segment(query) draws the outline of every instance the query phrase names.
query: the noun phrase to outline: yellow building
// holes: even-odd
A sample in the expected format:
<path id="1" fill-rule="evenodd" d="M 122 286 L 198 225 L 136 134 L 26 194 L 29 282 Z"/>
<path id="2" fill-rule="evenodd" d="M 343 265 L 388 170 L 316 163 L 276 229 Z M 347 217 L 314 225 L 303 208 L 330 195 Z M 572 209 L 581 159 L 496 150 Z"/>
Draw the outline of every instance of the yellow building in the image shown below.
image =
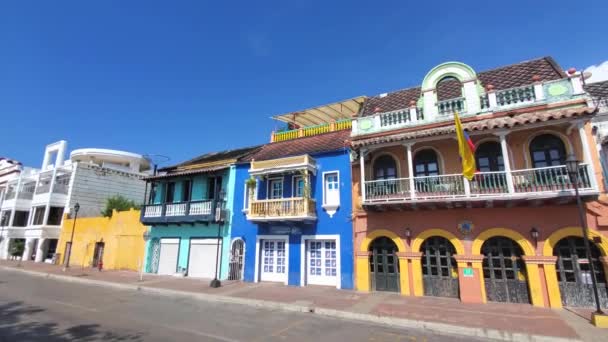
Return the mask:
<path id="1" fill-rule="evenodd" d="M 140 210 L 132 210 L 119 212 L 114 211 L 112 217 L 92 217 L 78 218 L 74 230 L 73 247 L 70 266 L 97 267 L 98 260 L 103 260 L 103 269 L 118 269 L 139 270 L 143 261 L 145 243 L 143 239 L 143 233 L 148 228 L 140 223 Z M 63 221 L 62 228 L 57 250 L 60 255 L 58 260 L 65 264 L 66 247 L 69 243 L 74 221 L 66 217 Z"/>

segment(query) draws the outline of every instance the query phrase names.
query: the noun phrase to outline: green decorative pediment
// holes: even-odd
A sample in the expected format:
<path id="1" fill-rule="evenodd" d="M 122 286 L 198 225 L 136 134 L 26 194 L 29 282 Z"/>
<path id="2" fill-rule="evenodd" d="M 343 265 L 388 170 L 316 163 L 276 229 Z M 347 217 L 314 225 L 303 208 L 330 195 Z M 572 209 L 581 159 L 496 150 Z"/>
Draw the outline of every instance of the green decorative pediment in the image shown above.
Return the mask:
<path id="1" fill-rule="evenodd" d="M 366 131 L 367 131 L 373 128 L 374 124 L 373 125 L 373 120 L 370 118 L 363 118 L 365 119 L 360 119 L 358 122 L 358 126 L 359 130 Z"/>
<path id="2" fill-rule="evenodd" d="M 545 84 L 543 86 L 546 99 L 551 102 L 552 101 L 560 100 L 562 99 L 571 97 L 573 92 L 571 82 L 567 79 L 563 79 L 558 81 Z"/>

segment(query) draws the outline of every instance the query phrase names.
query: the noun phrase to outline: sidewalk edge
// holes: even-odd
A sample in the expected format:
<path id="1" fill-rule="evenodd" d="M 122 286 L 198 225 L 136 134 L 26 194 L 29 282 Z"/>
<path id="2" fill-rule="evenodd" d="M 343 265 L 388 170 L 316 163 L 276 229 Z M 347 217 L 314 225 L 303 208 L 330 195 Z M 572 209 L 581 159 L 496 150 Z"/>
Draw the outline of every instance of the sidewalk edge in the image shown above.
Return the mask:
<path id="1" fill-rule="evenodd" d="M 69 282 L 127 290 L 131 290 L 166 296 L 176 296 L 193 298 L 202 301 L 228 303 L 244 305 L 292 312 L 311 313 L 323 316 L 358 321 L 369 322 L 386 326 L 431 331 L 440 335 L 452 334 L 456 335 L 506 341 L 553 342 L 564 342 L 581 341 L 560 337 L 528 334 L 491 329 L 458 326 L 449 324 L 375 315 L 293 304 L 212 294 L 183 291 L 128 284 L 124 284 L 107 281 L 89 279 L 72 276 L 27 270 L 26 269 L 0 265 L 0 269 L 8 271 L 17 272 L 39 277 Z"/>

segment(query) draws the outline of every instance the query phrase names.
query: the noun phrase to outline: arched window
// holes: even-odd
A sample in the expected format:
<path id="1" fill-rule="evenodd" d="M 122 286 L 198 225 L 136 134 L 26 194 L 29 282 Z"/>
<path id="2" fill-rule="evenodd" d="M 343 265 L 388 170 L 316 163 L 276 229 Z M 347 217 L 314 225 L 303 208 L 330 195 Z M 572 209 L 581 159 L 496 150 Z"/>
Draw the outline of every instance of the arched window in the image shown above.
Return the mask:
<path id="1" fill-rule="evenodd" d="M 553 166 L 564 165 L 566 157 L 566 150 L 563 141 L 557 136 L 550 134 L 542 134 L 533 139 L 530 144 L 530 155 L 531 153 L 534 168 Z"/>
<path id="2" fill-rule="evenodd" d="M 414 172 L 416 177 L 423 176 L 428 176 L 439 175 L 439 167 L 437 155 L 434 150 L 430 149 L 426 149 L 415 154 L 414 160 Z"/>
<path id="3" fill-rule="evenodd" d="M 374 180 L 392 179 L 397 178 L 397 173 L 396 162 L 390 155 L 384 155 L 377 158 L 374 162 Z"/>
<path id="4" fill-rule="evenodd" d="M 500 144 L 496 142 L 486 142 L 481 144 L 477 147 L 475 152 L 476 160 L 476 164 L 479 171 L 484 172 L 500 171 L 504 171 L 504 164 Z"/>
<path id="5" fill-rule="evenodd" d="M 462 97 L 462 85 L 460 81 L 456 78 L 451 76 L 448 76 L 443 78 L 438 82 L 436 87 L 437 91 L 437 95 L 438 101 L 442 101 Z"/>

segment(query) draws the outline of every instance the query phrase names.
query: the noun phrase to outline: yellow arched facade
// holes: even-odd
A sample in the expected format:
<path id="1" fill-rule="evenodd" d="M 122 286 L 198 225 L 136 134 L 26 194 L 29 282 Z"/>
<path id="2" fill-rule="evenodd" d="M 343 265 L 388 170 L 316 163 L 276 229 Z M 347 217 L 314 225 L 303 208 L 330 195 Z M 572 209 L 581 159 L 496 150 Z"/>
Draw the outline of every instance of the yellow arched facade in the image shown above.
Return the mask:
<path id="1" fill-rule="evenodd" d="M 463 245 L 461 241 L 456 236 L 449 232 L 445 230 L 441 229 L 430 229 L 424 231 L 416 236 L 412 243 L 412 251 L 419 252 L 422 245 L 424 241 L 430 237 L 435 236 L 440 236 L 445 238 L 449 240 L 452 244 L 456 250 L 456 254 L 465 254 L 465 250 Z"/>
<path id="2" fill-rule="evenodd" d="M 555 308 L 561 308 L 562 306 L 561 294 L 557 277 L 556 263 L 544 265 L 545 274 L 550 307 Z M 555 245 L 562 239 L 570 236 L 583 237 L 582 228 L 580 227 L 565 227 L 554 232 L 545 239 L 542 252 L 543 256 L 552 258 Z M 588 238 L 592 239 L 595 237 L 599 237 L 601 242 L 595 244 L 599 249 L 601 254 L 604 256 L 608 256 L 608 242 L 606 238 L 596 231 L 588 230 Z M 608 267 L 604 266 L 604 270 L 607 277 L 608 277 Z"/>
<path id="3" fill-rule="evenodd" d="M 388 237 L 395 243 L 398 249 L 398 252 L 406 252 L 407 250 L 406 246 L 403 241 L 398 235 L 391 231 L 383 229 L 379 229 L 368 233 L 361 243 L 356 258 L 356 285 L 358 290 L 363 291 L 370 291 L 370 278 L 369 257 L 368 252 L 371 242 L 375 239 L 381 237 Z M 407 276 L 409 272 L 407 262 L 408 261 L 400 257 L 399 258 L 400 280 L 400 285 L 401 293 L 408 296 L 410 293 Z"/>

